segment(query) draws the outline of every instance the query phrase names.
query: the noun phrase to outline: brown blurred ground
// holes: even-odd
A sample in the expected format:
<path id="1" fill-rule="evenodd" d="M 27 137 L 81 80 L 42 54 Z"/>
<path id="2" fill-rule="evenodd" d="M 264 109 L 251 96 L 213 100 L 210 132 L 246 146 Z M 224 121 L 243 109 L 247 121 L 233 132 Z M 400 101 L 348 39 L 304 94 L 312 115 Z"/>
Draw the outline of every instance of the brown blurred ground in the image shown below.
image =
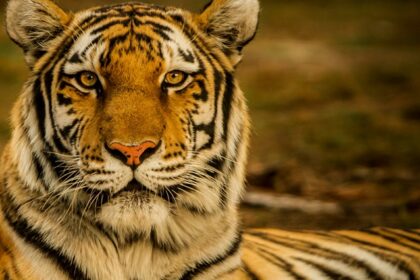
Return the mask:
<path id="1" fill-rule="evenodd" d="M 244 205 L 242 212 L 246 225 L 257 226 L 273 225 L 288 228 L 356 228 L 375 225 L 407 227 L 420 227 L 420 4 L 416 1 L 380 0 L 363 1 L 293 0 L 262 0 L 262 7 L 260 31 L 256 39 L 245 51 L 245 58 L 238 71 L 238 77 L 249 100 L 254 129 L 250 152 L 249 179 L 252 191 L 285 194 L 304 199 L 337 202 L 343 211 L 327 214 L 302 212 L 298 210 L 257 208 Z M 4 144 L 9 135 L 8 118 L 10 107 L 27 75 L 20 50 L 9 42 L 3 30 L 0 34 L 0 146 Z M 92 0 L 80 1 L 60 0 L 60 4 L 69 9 L 75 10 L 97 4 L 123 2 Z M 197 11 L 207 1 L 185 0 L 181 1 L 144 1 L 190 8 Z"/>

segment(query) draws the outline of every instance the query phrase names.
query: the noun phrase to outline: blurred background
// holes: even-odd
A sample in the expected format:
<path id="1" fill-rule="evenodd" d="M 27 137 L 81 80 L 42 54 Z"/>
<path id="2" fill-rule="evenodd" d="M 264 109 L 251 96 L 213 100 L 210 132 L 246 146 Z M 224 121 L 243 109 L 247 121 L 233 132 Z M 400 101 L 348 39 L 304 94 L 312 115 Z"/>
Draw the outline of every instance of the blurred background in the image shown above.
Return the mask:
<path id="1" fill-rule="evenodd" d="M 245 50 L 245 56 L 237 75 L 249 101 L 253 125 L 253 131 L 248 172 L 248 192 L 241 207 L 244 226 L 272 226 L 295 229 L 359 228 L 378 225 L 401 227 L 420 227 L 420 5 L 418 1 L 380 0 L 261 0 L 262 9 L 260 29 L 257 37 Z M 28 74 L 21 51 L 8 40 L 3 27 L 0 34 L 0 150 L 9 137 L 9 111 Z M 82 1 L 58 0 L 61 6 L 74 11 L 94 5 L 121 2 L 117 0 L 86 0 Z M 142 1 L 176 6 L 197 11 L 208 1 L 184 0 L 170 1 Z M 0 21 L 4 21 L 5 0 L 0 0 Z"/>

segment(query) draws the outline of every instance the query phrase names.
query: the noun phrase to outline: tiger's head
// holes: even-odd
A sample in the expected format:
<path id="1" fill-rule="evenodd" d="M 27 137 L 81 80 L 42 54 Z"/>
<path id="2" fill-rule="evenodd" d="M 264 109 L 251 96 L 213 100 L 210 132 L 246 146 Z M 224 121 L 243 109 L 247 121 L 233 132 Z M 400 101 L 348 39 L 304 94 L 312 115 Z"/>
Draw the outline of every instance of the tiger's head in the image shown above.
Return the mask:
<path id="1" fill-rule="evenodd" d="M 199 231 L 202 226 L 193 224 L 197 217 L 235 210 L 242 190 L 249 128 L 246 103 L 234 77 L 235 68 L 241 59 L 242 48 L 255 36 L 259 7 L 258 0 L 215 0 L 209 3 L 200 14 L 179 9 L 138 3 L 123 4 L 94 8 L 76 13 L 66 13 L 50 0 L 10 0 L 7 11 L 7 33 L 23 50 L 32 74 L 14 110 L 13 118 L 14 128 L 12 144 L 19 172 L 28 187 L 35 192 L 60 194 L 60 203 L 82 213 L 83 217 L 121 234 L 140 232 L 149 236 L 154 230 L 163 236 L 170 235 L 169 228 L 181 231 Z"/>

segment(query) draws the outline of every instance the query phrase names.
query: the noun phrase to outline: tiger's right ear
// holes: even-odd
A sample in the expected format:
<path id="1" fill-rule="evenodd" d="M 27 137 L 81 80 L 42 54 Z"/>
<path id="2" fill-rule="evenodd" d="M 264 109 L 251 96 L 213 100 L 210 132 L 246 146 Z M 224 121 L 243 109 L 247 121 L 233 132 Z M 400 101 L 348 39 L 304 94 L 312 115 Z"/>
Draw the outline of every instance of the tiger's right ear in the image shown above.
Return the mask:
<path id="1" fill-rule="evenodd" d="M 230 59 L 233 65 L 237 65 L 241 61 L 243 47 L 249 43 L 255 36 L 257 29 L 260 5 L 258 0 L 212 0 L 198 16 L 197 18 L 198 24 L 205 33 L 216 42 L 216 45 L 226 53 Z"/>
<path id="2" fill-rule="evenodd" d="M 49 46 L 49 43 L 61 33 L 63 32 L 65 25 L 69 22 L 70 18 L 63 10 L 50 0 L 9 0 L 6 12 L 6 30 L 12 40 L 24 50 L 27 63 L 31 67 L 36 60 L 45 53 Z"/>

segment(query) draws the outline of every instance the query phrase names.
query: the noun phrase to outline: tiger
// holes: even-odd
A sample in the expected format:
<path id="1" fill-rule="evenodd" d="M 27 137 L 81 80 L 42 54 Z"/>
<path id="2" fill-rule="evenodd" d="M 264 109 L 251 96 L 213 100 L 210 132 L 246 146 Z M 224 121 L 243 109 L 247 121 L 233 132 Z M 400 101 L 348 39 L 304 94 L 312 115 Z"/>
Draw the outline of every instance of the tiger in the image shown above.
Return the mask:
<path id="1" fill-rule="evenodd" d="M 235 77 L 236 70 L 241 61 L 244 47 L 254 38 L 257 30 L 260 8 L 259 0 L 212 0 L 198 13 L 183 9 L 136 2 L 95 7 L 75 13 L 67 12 L 51 0 L 9 0 L 6 11 L 6 29 L 9 36 L 23 51 L 30 74 L 12 110 L 10 140 L 3 150 L 0 175 L 0 279 L 152 280 L 339 279 L 420 279 L 420 231 L 385 228 L 375 228 L 357 231 L 285 231 L 278 229 L 242 229 L 237 208 L 244 192 L 245 170 L 251 129 L 246 100 Z"/>

